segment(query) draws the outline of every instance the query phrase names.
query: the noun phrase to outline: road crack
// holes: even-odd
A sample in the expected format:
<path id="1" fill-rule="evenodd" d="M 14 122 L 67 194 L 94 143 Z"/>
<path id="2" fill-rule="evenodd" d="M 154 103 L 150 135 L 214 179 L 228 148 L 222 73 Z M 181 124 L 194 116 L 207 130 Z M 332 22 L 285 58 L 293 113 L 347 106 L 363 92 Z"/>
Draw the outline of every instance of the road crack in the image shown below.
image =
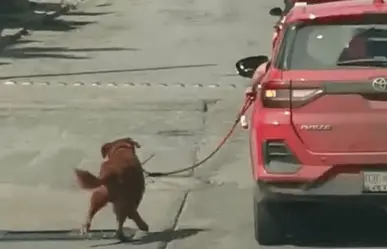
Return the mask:
<path id="1" fill-rule="evenodd" d="M 169 234 L 173 234 L 176 230 L 178 226 L 180 218 L 182 215 L 185 208 L 186 207 L 188 198 L 191 191 L 195 189 L 195 185 L 186 190 L 184 194 L 180 205 L 172 222 L 172 225 L 165 231 Z M 202 125 L 200 131 L 204 133 L 206 125 L 207 117 L 206 113 L 208 112 L 210 102 L 203 100 L 202 119 Z M 202 139 L 203 138 L 200 134 L 195 141 L 193 147 L 193 162 L 194 164 L 198 162 L 198 152 L 200 148 L 200 143 Z M 171 241 L 173 240 L 173 236 L 169 236 L 166 240 L 161 242 L 158 246 L 157 248 L 160 249 L 166 249 Z M 205 181 L 198 183 L 199 186 L 208 185 Z M 194 170 L 190 171 L 190 175 L 194 175 Z"/>
<path id="2" fill-rule="evenodd" d="M 173 232 L 176 231 L 177 225 L 178 227 L 179 220 L 181 216 L 182 215 L 187 202 L 188 196 L 190 192 L 190 190 L 187 190 L 184 194 L 180 205 L 172 222 L 172 223 L 171 227 L 165 230 L 166 235 L 167 234 L 170 234 L 170 236 L 160 243 L 157 248 L 160 249 L 165 249 L 167 248 L 169 243 L 173 240 Z"/>

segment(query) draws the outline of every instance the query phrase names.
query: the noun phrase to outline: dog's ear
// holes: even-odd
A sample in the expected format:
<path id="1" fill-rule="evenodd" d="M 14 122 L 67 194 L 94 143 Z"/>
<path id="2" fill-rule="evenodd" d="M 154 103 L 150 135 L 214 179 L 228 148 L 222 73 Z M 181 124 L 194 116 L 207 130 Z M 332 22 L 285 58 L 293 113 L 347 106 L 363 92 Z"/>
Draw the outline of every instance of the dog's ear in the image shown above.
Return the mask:
<path id="1" fill-rule="evenodd" d="M 141 148 L 141 145 L 136 141 L 131 138 L 127 138 L 127 140 L 129 143 L 137 148 Z"/>
<path id="2" fill-rule="evenodd" d="M 133 140 L 133 144 L 136 146 L 134 147 L 141 148 L 141 146 L 138 142 L 134 141 Z"/>
<path id="3" fill-rule="evenodd" d="M 101 154 L 103 158 L 106 158 L 107 155 L 112 146 L 112 144 L 110 143 L 106 143 L 102 145 L 101 150 Z"/>

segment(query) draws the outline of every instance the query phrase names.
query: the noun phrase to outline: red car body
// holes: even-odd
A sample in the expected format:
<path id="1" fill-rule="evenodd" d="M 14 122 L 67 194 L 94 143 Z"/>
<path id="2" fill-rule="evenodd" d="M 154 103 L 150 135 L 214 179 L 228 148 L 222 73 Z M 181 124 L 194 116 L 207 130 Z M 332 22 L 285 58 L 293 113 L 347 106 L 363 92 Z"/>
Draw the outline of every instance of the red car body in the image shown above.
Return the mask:
<path id="1" fill-rule="evenodd" d="M 236 66 L 240 76 L 251 78 L 255 69 L 267 61 L 266 74 L 255 78 L 253 85 L 257 87 L 250 125 L 250 149 L 253 175 L 256 183 L 254 214 L 256 240 L 262 244 L 273 244 L 283 240 L 286 236 L 285 213 L 290 212 L 292 205 L 302 203 L 363 205 L 367 207 L 385 207 L 387 200 L 387 50 L 387 5 L 381 1 L 358 1 L 354 0 L 326 3 L 294 8 L 287 14 L 283 30 L 278 37 L 278 41 L 273 48 L 271 61 L 266 56 L 250 57 L 240 60 Z"/>
<path id="2" fill-rule="evenodd" d="M 289 1 L 293 4 L 297 3 L 298 2 L 306 2 L 308 4 L 313 4 L 324 3 L 329 2 L 342 1 L 344 0 L 291 0 L 293 1 Z"/>

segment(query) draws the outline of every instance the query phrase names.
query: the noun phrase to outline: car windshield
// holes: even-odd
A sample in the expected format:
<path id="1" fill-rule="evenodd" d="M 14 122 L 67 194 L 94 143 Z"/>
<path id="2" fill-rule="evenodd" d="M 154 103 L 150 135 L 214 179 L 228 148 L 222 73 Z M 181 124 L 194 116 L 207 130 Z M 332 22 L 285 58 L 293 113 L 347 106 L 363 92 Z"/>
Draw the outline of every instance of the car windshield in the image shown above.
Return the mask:
<path id="1" fill-rule="evenodd" d="M 294 43 L 291 55 L 288 62 L 288 68 L 295 70 L 313 70 L 336 69 L 346 66 L 387 66 L 387 24 L 371 24 L 363 25 L 343 24 L 337 25 L 313 25 L 301 27 L 297 32 Z"/>

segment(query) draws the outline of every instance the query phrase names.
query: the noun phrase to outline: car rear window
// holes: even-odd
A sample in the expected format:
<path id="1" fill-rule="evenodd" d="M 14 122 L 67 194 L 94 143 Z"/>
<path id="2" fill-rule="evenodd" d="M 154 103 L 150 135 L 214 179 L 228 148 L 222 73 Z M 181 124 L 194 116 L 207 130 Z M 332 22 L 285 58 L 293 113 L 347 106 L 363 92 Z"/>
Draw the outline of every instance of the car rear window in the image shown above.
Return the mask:
<path id="1" fill-rule="evenodd" d="M 387 24 L 348 25 L 342 24 L 336 25 L 312 25 L 301 27 L 297 31 L 292 51 L 287 61 L 287 65 L 288 69 L 299 70 L 319 70 L 341 68 L 346 65 L 336 65 L 343 61 L 359 59 L 372 59 L 376 57 L 387 57 Z"/>

